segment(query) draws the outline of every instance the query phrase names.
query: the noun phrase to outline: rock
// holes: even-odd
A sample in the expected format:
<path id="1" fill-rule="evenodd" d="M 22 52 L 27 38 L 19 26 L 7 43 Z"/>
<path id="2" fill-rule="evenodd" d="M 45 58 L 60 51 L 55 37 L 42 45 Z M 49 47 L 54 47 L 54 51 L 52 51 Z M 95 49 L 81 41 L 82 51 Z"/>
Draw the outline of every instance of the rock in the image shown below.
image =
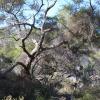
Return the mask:
<path id="1" fill-rule="evenodd" d="M 88 66 L 90 61 L 89 62 L 89 57 L 85 55 L 84 54 L 81 58 L 80 56 L 79 62 L 80 60 L 80 65 L 84 67 L 85 68 Z"/>
<path id="2" fill-rule="evenodd" d="M 13 70 L 13 74 L 14 72 L 17 76 L 21 75 L 21 72 L 23 68 L 20 66 L 15 67 Z"/>

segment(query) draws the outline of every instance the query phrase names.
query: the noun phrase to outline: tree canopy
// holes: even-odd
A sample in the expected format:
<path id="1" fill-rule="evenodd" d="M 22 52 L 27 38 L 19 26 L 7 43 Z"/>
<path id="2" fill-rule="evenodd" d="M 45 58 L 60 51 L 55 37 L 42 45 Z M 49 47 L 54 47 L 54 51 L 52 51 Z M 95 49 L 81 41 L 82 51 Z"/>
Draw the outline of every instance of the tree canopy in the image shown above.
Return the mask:
<path id="1" fill-rule="evenodd" d="M 91 100 L 92 97 L 95 100 L 99 100 L 99 94 L 100 88 L 98 88 L 100 85 L 100 67 L 99 69 L 100 63 L 100 48 L 99 50 L 100 44 L 100 10 L 99 6 L 100 6 L 99 0 L 91 1 L 93 0 L 71 0 L 69 4 L 66 0 L 66 2 L 55 16 L 48 16 L 48 14 L 51 10 L 57 4 L 58 0 L 33 0 L 29 2 L 29 0 L 0 0 L 0 84 L 1 88 L 0 95 L 2 99 L 5 96 L 12 95 L 11 98 L 14 97 L 19 98 L 19 96 L 25 97 L 25 100 L 54 100 L 56 100 L 52 98 L 57 98 L 63 100 L 72 100 L 71 98 L 78 100 Z M 5 86 L 3 88 L 2 85 L 4 82 Z"/>

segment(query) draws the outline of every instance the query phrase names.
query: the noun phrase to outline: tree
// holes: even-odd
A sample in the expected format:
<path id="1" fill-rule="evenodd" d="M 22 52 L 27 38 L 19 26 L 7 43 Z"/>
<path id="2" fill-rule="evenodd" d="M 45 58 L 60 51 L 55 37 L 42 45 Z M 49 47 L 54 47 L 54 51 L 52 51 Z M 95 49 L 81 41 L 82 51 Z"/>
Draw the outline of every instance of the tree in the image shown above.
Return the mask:
<path id="1" fill-rule="evenodd" d="M 97 18 L 99 19 L 99 15 L 96 19 L 96 14 L 95 10 L 96 10 L 91 1 L 92 0 L 89 0 L 89 6 L 84 8 L 84 4 L 83 0 L 73 0 L 73 4 L 68 5 L 64 6 L 62 10 L 60 11 L 58 16 L 54 17 L 47 16 L 48 11 L 53 8 L 56 4 L 57 0 L 52 0 L 54 1 L 47 0 L 47 2 L 44 0 L 34 0 L 30 3 L 25 0 L 23 1 L 16 0 L 12 1 L 7 1 L 3 2 L 3 6 L 0 6 L 1 9 L 0 18 L 2 22 L 1 24 L 2 26 L 4 22 L 6 24 L 3 26 L 1 34 L 4 38 L 1 38 L 8 40 L 8 38 L 13 40 L 14 42 L 13 43 L 18 45 L 19 43 L 19 46 L 22 50 L 18 50 L 21 52 L 23 51 L 22 55 L 23 55 L 21 59 L 17 60 L 12 67 L 6 70 L 4 74 L 8 74 L 10 72 L 15 68 L 20 66 L 21 68 L 21 79 L 27 79 L 31 81 L 35 81 L 35 76 L 41 75 L 43 78 L 38 76 L 39 82 L 43 83 L 44 88 L 46 85 L 52 91 L 48 91 L 52 94 L 53 92 L 54 94 L 58 92 L 59 91 L 61 87 L 66 87 L 64 83 L 70 82 L 70 86 L 74 86 L 73 90 L 77 88 L 80 89 L 77 85 L 81 84 L 79 80 L 82 80 L 82 76 L 85 81 L 86 82 L 91 75 L 89 75 L 90 71 L 91 70 L 89 70 L 85 72 L 85 68 L 84 67 L 81 63 L 80 58 L 84 56 L 84 55 L 90 57 L 91 52 L 95 52 L 92 50 L 94 47 L 95 30 Z M 2 35 L 3 34 L 5 29 L 7 35 Z M 53 89 L 57 90 L 58 88 L 58 91 L 54 93 Z M 74 78 L 74 82 L 73 82 L 69 79 Z M 79 67 L 77 70 L 77 66 Z M 12 51 L 11 54 L 13 54 Z M 9 51 L 11 50 L 10 48 Z M 37 69 L 40 68 L 39 70 Z"/>
<path id="2" fill-rule="evenodd" d="M 30 16 L 32 18 L 31 21 L 32 19 L 32 24 L 28 23 L 27 20 L 28 20 L 29 16 L 25 16 L 24 11 L 25 2 L 24 1 L 20 2 L 15 1 L 7 2 L 3 2 L 4 4 L 4 6 L 2 6 L 1 7 L 1 11 L 4 13 L 2 13 L 5 17 L 5 19 L 3 19 L 7 22 L 6 24 L 8 25 L 4 27 L 9 27 L 10 29 L 10 34 L 18 29 L 19 29 L 19 30 L 21 34 L 21 30 L 23 30 L 23 25 L 25 29 L 28 30 L 28 34 L 27 32 L 22 39 L 21 38 L 20 36 L 17 40 L 16 37 L 13 37 L 16 41 L 21 40 L 21 44 L 21 46 L 20 46 L 26 55 L 27 55 L 26 62 L 25 64 L 21 62 L 16 62 L 16 63 L 13 67 L 8 70 L 7 71 L 7 72 L 11 71 L 14 67 L 20 65 L 24 68 L 25 72 L 29 75 L 30 78 L 32 78 L 32 71 L 34 68 L 36 66 L 31 64 L 34 62 L 37 58 L 38 60 L 38 56 L 45 51 L 56 48 L 57 47 L 58 47 L 64 43 L 67 43 L 67 41 L 63 41 L 62 39 L 62 42 L 56 45 L 44 46 L 44 42 L 46 34 L 50 34 L 49 32 L 53 29 L 52 25 L 54 24 L 55 26 L 57 23 L 55 19 L 48 17 L 47 16 L 48 11 L 56 4 L 57 0 L 56 0 L 50 5 L 49 6 L 49 2 L 48 0 L 48 4 L 46 8 L 47 9 L 43 9 L 44 5 L 44 1 L 42 0 L 41 1 L 41 3 L 37 1 L 36 2 L 34 1 L 32 5 L 29 5 L 30 9 L 29 7 L 30 10 L 34 10 L 34 12 L 30 11 L 33 13 L 33 16 Z M 40 34 L 41 38 L 40 36 L 40 41 L 38 42 L 35 40 L 33 40 L 33 44 L 35 45 L 34 49 L 31 51 L 33 52 L 31 52 L 27 50 L 26 41 L 30 36 L 32 33 L 32 32 L 34 29 L 39 30 Z M 40 14 L 40 18 L 38 19 L 37 20 L 37 16 L 39 16 Z M 6 8 L 5 6 L 7 6 L 8 6 L 7 3 L 8 5 L 9 3 L 9 7 Z M 40 27 L 35 26 L 38 24 L 39 26 Z M 36 6 L 35 8 L 33 7 Z M 39 24 L 37 23 L 39 22 Z M 10 17 L 7 17 L 8 16 Z"/>
<path id="3" fill-rule="evenodd" d="M 96 13 L 98 12 L 98 8 L 95 7 L 97 7 L 95 3 L 91 2 L 93 1 L 91 0 L 88 1 L 88 6 L 86 7 L 85 5 L 86 1 L 82 2 L 80 2 L 81 0 L 72 0 L 75 1 L 75 2 L 69 5 L 65 5 L 61 10 L 58 15 L 58 19 L 62 26 L 63 31 L 64 29 L 65 35 L 65 36 L 70 37 L 66 39 L 68 40 L 69 38 L 68 45 L 69 43 L 68 49 L 72 51 L 72 54 L 75 54 L 77 57 L 77 62 L 73 61 L 75 62 L 73 66 L 75 67 L 71 69 L 73 70 L 72 73 L 73 73 L 72 76 L 75 76 L 81 80 L 81 82 L 84 81 L 87 83 L 88 83 L 87 81 L 88 79 L 89 83 L 88 85 L 90 86 L 93 81 L 90 77 L 93 75 L 94 76 L 95 76 L 94 74 L 90 75 L 91 71 L 89 73 L 88 71 L 86 72 L 84 71 L 85 69 L 86 66 L 86 68 L 87 70 L 89 65 L 85 66 L 85 65 L 86 59 L 82 67 L 84 68 L 82 70 L 77 70 L 77 66 L 81 65 L 81 61 L 79 61 L 81 57 L 85 55 L 91 59 L 92 59 L 91 63 L 95 63 L 96 61 L 96 59 L 92 58 L 90 55 L 94 53 L 95 53 L 94 48 L 97 50 L 99 45 L 96 44 L 95 39 L 96 41 L 98 40 L 99 42 L 99 39 L 95 37 L 97 36 L 96 33 L 97 26 L 99 25 L 97 20 L 98 20 L 97 14 Z M 91 69 L 97 72 L 97 69 L 95 64 L 94 67 L 94 69 Z M 80 65 L 75 65 L 77 63 Z M 84 86 L 88 87 L 84 84 Z M 83 72 L 85 73 L 84 74 L 83 76 Z M 76 1 L 77 1 L 79 2 L 77 3 Z M 80 82 L 77 83 L 80 84 Z M 83 89 L 82 87 L 81 89 Z M 77 9 L 74 9 L 75 8 Z M 82 78 L 83 77 L 83 80 Z"/>

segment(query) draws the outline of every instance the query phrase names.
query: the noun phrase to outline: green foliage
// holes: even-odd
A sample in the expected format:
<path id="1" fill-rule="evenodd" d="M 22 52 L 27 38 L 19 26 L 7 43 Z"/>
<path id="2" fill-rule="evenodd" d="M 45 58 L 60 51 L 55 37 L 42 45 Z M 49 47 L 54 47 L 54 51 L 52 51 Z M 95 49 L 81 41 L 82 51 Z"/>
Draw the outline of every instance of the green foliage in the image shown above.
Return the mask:
<path id="1" fill-rule="evenodd" d="M 0 0 L 0 4 L 7 5 L 7 3 L 13 4 L 11 3 L 18 5 L 25 3 L 25 0 L 9 0 L 11 1 L 7 0 Z"/>
<path id="2" fill-rule="evenodd" d="M 17 8 L 19 9 L 19 6 L 21 8 L 25 2 L 25 0 L 0 0 L 0 10 L 6 12 L 10 13 L 9 12 L 11 13 L 12 12 Z"/>
<path id="3" fill-rule="evenodd" d="M 97 97 L 99 96 L 95 95 L 96 91 L 99 91 L 96 93 L 99 93 L 100 91 L 97 90 L 99 89 L 95 87 L 93 88 L 88 87 L 87 89 L 84 89 L 80 91 L 81 90 L 75 90 L 73 94 L 75 98 L 75 100 L 100 100 L 96 98 L 99 98 Z M 95 92 L 94 93 L 94 91 L 95 91 Z"/>
<path id="4" fill-rule="evenodd" d="M 89 85 L 87 84 L 91 83 L 90 75 L 93 74 L 94 66 L 96 65 L 89 63 L 91 64 L 87 64 L 89 65 L 85 68 L 84 68 L 83 72 L 83 76 L 82 77 L 83 83 Z"/>
<path id="5" fill-rule="evenodd" d="M 0 29 L 0 38 L 3 39 L 1 38 L 5 37 L 6 34 L 4 33 L 4 29 Z M 0 16 L 1 16 L 1 15 L 0 14 Z"/>
<path id="6" fill-rule="evenodd" d="M 73 76 L 74 72 L 74 70 L 70 71 L 71 67 L 73 69 L 76 65 L 80 65 L 79 64 L 78 60 L 76 63 L 70 56 L 72 56 L 78 59 L 81 55 L 79 51 L 80 48 L 86 48 L 84 47 L 83 38 L 88 37 L 87 30 L 90 34 L 90 30 L 88 31 L 88 24 L 92 24 L 87 21 L 87 24 L 83 19 L 83 15 L 87 13 L 87 9 L 83 7 L 82 7 L 78 9 L 79 10 L 73 8 L 77 8 L 76 5 L 79 6 L 76 4 L 81 4 L 83 0 L 73 0 L 74 2 L 74 4 L 70 4 L 63 7 L 58 16 L 59 20 L 57 18 L 47 17 L 47 19 L 43 28 L 46 29 L 51 28 L 49 29 L 53 28 L 53 25 L 58 25 L 57 22 L 58 20 L 60 24 L 59 26 L 60 26 L 59 30 L 50 32 L 50 35 L 48 31 L 43 42 L 43 46 L 49 46 L 49 43 L 53 42 L 51 40 L 55 39 L 60 34 L 65 32 L 65 31 L 69 32 L 69 33 L 71 37 L 70 41 L 67 42 L 69 42 L 69 46 L 63 45 L 61 53 L 63 55 L 68 55 L 68 57 L 66 56 L 64 60 L 67 63 L 68 60 L 68 64 L 64 66 L 70 67 L 69 68 L 69 70 L 66 69 L 66 73 L 67 71 L 70 75 L 70 72 Z M 10 41 L 10 39 L 1 44 L 3 44 L 3 45 L 0 50 L 0 54 L 3 54 L 14 59 L 15 59 L 20 55 L 22 51 L 20 47 L 17 46 L 20 45 L 21 47 L 21 40 L 20 42 L 14 41 L 12 38 Z M 54 58 L 49 55 L 46 56 L 45 59 L 42 64 L 41 67 L 43 67 L 42 71 L 43 75 L 53 75 L 53 73 L 57 71 L 57 67 L 61 67 L 63 68 L 61 64 L 59 64 L 60 60 L 59 57 L 57 62 L 56 60 L 55 62 L 55 58 L 58 56 L 54 55 L 55 57 Z M 14 9 L 15 8 L 23 5 L 25 0 L 11 0 L 11 2 L 8 1 L 10 0 L 0 0 L 0 2 L 1 6 L 3 2 L 3 5 L 4 9 L 9 11 L 10 13 L 12 10 L 15 14 Z M 84 70 L 84 68 L 78 73 L 81 73 L 79 77 L 86 86 L 86 89 L 88 85 L 89 86 L 87 83 L 90 83 L 89 73 L 93 70 L 94 66 L 94 65 L 89 64 Z M 76 90 L 73 94 L 80 100 L 96 100 L 96 99 L 92 92 L 86 91 L 85 90 L 80 92 L 80 90 Z M 38 30 L 34 29 L 29 37 L 30 40 L 27 39 L 25 42 L 26 49 L 30 52 L 35 48 L 35 44 L 30 41 L 32 37 L 37 36 L 36 38 L 40 37 L 41 36 L 41 32 Z M 36 97 L 36 100 L 45 100 L 45 99 L 50 97 L 51 93 L 50 89 L 46 88 L 40 90 L 43 92 Z M 7 36 L 6 31 L 4 34 L 2 30 L 0 30 L 0 37 L 5 37 L 6 34 Z M 15 9 L 19 11 L 16 13 L 16 16 L 20 19 L 18 15 L 19 15 L 20 11 L 21 10 Z M 64 47 L 67 51 L 69 52 L 65 51 L 69 54 L 63 53 L 63 51 Z M 25 36 L 25 34 L 23 34 L 27 32 L 22 32 L 21 34 L 22 36 L 20 37 L 24 38 L 23 35 Z M 48 79 L 47 78 L 43 81 L 47 80 L 47 83 L 49 83 Z M 71 32 L 67 29 L 69 28 L 70 29 L 73 31 Z M 14 4 L 14 8 L 13 9 L 12 4 Z M 37 21 L 38 17 L 36 16 L 37 17 L 36 22 L 38 25 Z M 23 23 L 24 21 L 24 17 L 22 21 Z M 78 24 L 78 22 L 81 22 L 81 21 L 83 22 Z M 39 58 L 36 56 L 39 54 L 35 53 L 37 54 L 35 57 Z M 21 25 L 22 30 L 24 29 Z M 15 38 L 16 38 L 16 36 L 12 36 Z M 46 51 L 49 53 L 52 53 L 48 51 Z M 61 57 L 62 61 L 63 59 L 63 57 Z M 61 63 L 64 65 L 63 61 Z M 30 92 L 33 94 L 34 94 L 32 91 Z M 14 19 L 13 16 L 11 19 Z M 40 22 L 40 18 L 38 21 Z M 56 88 L 55 86 L 54 84 L 54 88 Z M 31 16 L 26 15 L 29 17 Z M 57 50 L 53 51 L 56 52 Z M 58 69 L 59 70 L 61 68 L 58 68 Z M 21 88 L 19 87 L 20 88 L 16 90 L 18 90 Z M 88 45 L 90 44 L 88 43 L 87 43 Z M 61 49 L 57 48 L 59 49 L 58 51 Z M 68 86 L 69 85 L 65 86 L 68 87 Z M 2 15 L 1 18 L 2 20 Z M 72 20 L 75 19 L 74 21 Z M 17 32 L 17 27 L 16 30 Z M 30 95 L 29 91 L 28 92 Z M 74 11 L 76 10 L 76 12 Z M 9 16 L 7 17 L 9 18 Z M 66 27 L 68 26 L 68 28 Z M 26 28 L 28 28 L 27 26 Z M 61 31 L 60 29 L 61 27 Z M 29 31 L 28 29 L 27 31 Z M 13 32 L 12 34 L 14 34 Z M 87 42 L 86 40 L 85 42 Z M 77 53 L 76 51 L 77 49 Z M 56 65 L 56 61 L 57 63 Z M 9 21 L 10 19 L 8 20 Z M 74 27 L 75 26 L 77 27 Z M 85 30 L 87 31 L 84 31 Z M 41 54 L 41 51 L 40 52 Z M 31 87 L 32 89 L 32 86 Z M 41 95 L 42 94 L 42 97 Z"/>
<path id="7" fill-rule="evenodd" d="M 4 52 L 4 48 L 1 48 L 0 50 L 0 54 L 3 54 Z"/>
<path id="8" fill-rule="evenodd" d="M 3 54 L 7 56 L 7 57 L 11 57 L 11 58 L 15 59 L 19 56 L 22 51 L 21 48 L 17 47 L 17 48 L 12 45 L 12 47 L 9 47 L 9 44 L 8 46 L 2 47 L 0 50 L 0 54 Z"/>
<path id="9" fill-rule="evenodd" d="M 32 42 L 26 42 L 26 49 L 30 52 L 35 48 L 35 44 Z"/>
<path id="10" fill-rule="evenodd" d="M 83 7 L 81 7 L 79 11 L 79 13 L 81 13 L 82 14 L 87 12 L 87 9 Z"/>
<path id="11" fill-rule="evenodd" d="M 100 37 L 100 27 L 99 27 L 97 28 L 96 29 L 96 33 L 95 31 L 96 37 Z"/>
<path id="12" fill-rule="evenodd" d="M 83 100 L 96 100 L 96 99 L 92 94 L 86 93 L 85 94 L 82 99 Z"/>
<path id="13" fill-rule="evenodd" d="M 46 34 L 45 39 L 45 43 L 47 43 L 47 44 L 51 42 L 51 40 L 55 39 L 58 35 L 59 34 L 55 31 L 51 32 L 49 33 L 51 34 Z"/>
<path id="14" fill-rule="evenodd" d="M 67 4 L 69 5 L 65 5 L 63 8 L 63 11 L 69 12 L 67 11 L 72 11 L 73 7 L 71 4 Z"/>
<path id="15" fill-rule="evenodd" d="M 14 48 L 12 49 L 8 52 L 7 53 L 6 55 L 9 57 L 17 58 L 20 54 L 21 50 L 21 49 Z"/>
<path id="16" fill-rule="evenodd" d="M 68 22 L 68 18 L 70 21 L 69 17 L 71 17 L 71 13 L 72 9 L 73 9 L 71 4 L 63 6 L 63 9 L 61 9 L 58 15 L 58 16 L 60 23 L 66 23 L 67 20 Z"/>
<path id="17" fill-rule="evenodd" d="M 44 100 L 44 97 L 43 96 L 39 96 L 35 99 L 38 100 Z"/>
<path id="18" fill-rule="evenodd" d="M 73 0 L 74 3 L 79 4 L 83 2 L 83 0 Z"/>
<path id="19" fill-rule="evenodd" d="M 77 90 L 74 91 L 73 94 L 75 98 L 79 98 L 83 97 L 83 92 L 77 89 Z"/>

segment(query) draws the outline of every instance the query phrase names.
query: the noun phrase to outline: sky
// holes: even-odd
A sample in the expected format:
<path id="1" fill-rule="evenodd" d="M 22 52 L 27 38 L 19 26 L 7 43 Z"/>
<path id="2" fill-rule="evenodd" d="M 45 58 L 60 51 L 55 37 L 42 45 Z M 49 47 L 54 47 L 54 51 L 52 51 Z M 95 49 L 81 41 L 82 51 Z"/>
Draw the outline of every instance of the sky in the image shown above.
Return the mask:
<path id="1" fill-rule="evenodd" d="M 69 1 L 71 0 L 57 0 L 57 1 L 53 8 L 52 8 L 48 11 L 47 16 L 53 17 L 53 16 L 57 15 L 57 14 L 60 8 L 61 9 L 62 8 L 64 4 L 65 4 Z M 33 14 L 32 10 L 25 10 L 24 12 L 25 16 L 28 15 L 28 16 L 32 16 Z M 26 4 L 30 5 L 31 4 L 32 4 L 34 0 L 26 0 Z M 43 1 L 45 5 L 42 7 L 45 8 L 47 4 L 47 1 L 47 0 L 44 0 Z M 48 1 L 51 1 L 48 3 L 52 4 L 53 2 L 54 1 L 56 0 L 48 0 Z M 30 19 L 27 21 L 32 24 L 32 20 Z M 40 3 L 42 1 L 40 0 L 36 0 Z M 27 9 L 27 6 L 26 7 Z M 37 16 L 37 18 L 38 18 L 38 17 Z"/>
<path id="2" fill-rule="evenodd" d="M 69 1 L 70 2 L 70 0 L 57 0 L 57 1 L 54 7 L 50 9 L 50 11 L 48 12 L 48 14 L 47 14 L 48 16 L 54 16 L 57 15 L 58 12 L 60 8 L 61 9 L 64 4 L 66 4 Z M 32 14 L 32 11 L 31 10 L 27 10 L 25 11 L 25 15 L 31 15 Z M 32 4 L 32 3 L 34 0 L 26 0 L 26 2 L 29 5 L 29 4 Z M 44 0 L 44 2 L 46 4 L 46 2 L 47 0 Z M 50 2 L 55 0 L 49 0 Z M 33 21 L 29 20 L 30 23 Z M 26 9 L 27 9 L 27 6 L 26 6 Z M 0 26 L 2 26 L 1 24 Z M 39 1 L 39 0 L 36 1 Z M 3 24 L 4 27 L 4 24 Z M 66 1 L 68 1 L 66 2 Z M 41 0 L 40 0 L 41 1 Z"/>
<path id="3" fill-rule="evenodd" d="M 60 9 L 64 6 L 63 5 L 68 3 L 71 1 L 69 0 L 58 0 L 56 4 L 48 13 L 48 15 L 53 16 L 57 14 L 59 10 Z M 69 2 L 68 2 L 68 1 L 69 1 Z"/>
<path id="4" fill-rule="evenodd" d="M 57 0 L 57 2 L 53 8 L 50 9 L 49 11 L 48 14 L 47 14 L 48 16 L 54 16 L 57 15 L 58 12 L 63 7 L 63 5 L 72 3 L 72 0 Z M 26 0 L 27 3 L 30 3 L 31 5 L 32 1 L 34 1 L 34 0 Z M 86 6 L 88 4 L 90 4 L 88 3 L 89 2 L 89 0 L 84 0 L 85 2 L 87 2 Z M 92 1 L 92 5 L 95 2 L 95 0 L 91 0 Z M 44 2 L 46 4 L 46 2 L 47 0 L 44 0 Z M 54 1 L 54 0 L 48 0 L 49 1 L 51 2 L 51 1 Z M 38 1 L 39 1 L 39 0 Z M 40 0 L 41 1 L 41 0 Z"/>
<path id="5" fill-rule="evenodd" d="M 58 0 L 56 4 L 48 13 L 48 15 L 52 16 L 56 15 L 63 6 L 64 5 L 73 3 L 72 2 L 72 0 Z M 86 6 L 89 5 L 89 0 L 82 0 L 84 1 Z M 95 0 L 91 0 L 91 1 L 92 4 L 97 4 L 95 2 L 97 1 Z M 100 8 L 99 6 L 98 8 Z"/>
<path id="6" fill-rule="evenodd" d="M 48 13 L 47 12 L 47 16 L 51 16 L 51 17 L 56 15 L 60 12 L 59 11 L 63 6 L 64 5 L 72 3 L 71 1 L 73 0 L 57 0 L 57 1 L 54 7 L 50 9 Z M 25 10 L 25 14 L 24 12 L 25 16 L 34 16 L 33 15 L 33 14 L 31 10 Z M 42 0 L 26 0 L 26 2 L 28 5 L 32 4 L 33 1 L 40 1 Z M 32 22 L 31 18 L 30 20 L 28 20 L 29 23 L 33 23 Z M 47 0 L 43 0 L 46 5 L 48 3 L 46 2 Z M 95 0 L 91 0 L 92 1 L 92 5 L 93 4 Z M 51 2 L 55 0 L 48 0 L 49 1 Z M 85 0 L 83 1 L 87 1 L 87 2 L 90 0 Z M 27 9 L 27 5 L 26 8 L 24 9 Z M 88 4 L 90 3 L 86 3 Z M 41 2 L 39 2 L 39 3 L 40 3 Z M 29 18 L 30 18 L 31 17 L 29 17 Z M 4 26 L 4 25 L 3 24 L 3 26 Z"/>
<path id="7" fill-rule="evenodd" d="M 57 0 L 57 1 L 54 7 L 51 9 L 50 10 L 48 13 L 49 16 L 53 16 L 57 14 L 59 10 L 60 9 L 61 9 L 64 4 L 66 4 L 72 0 Z M 26 0 L 27 3 L 30 3 L 34 0 Z M 45 1 L 47 0 L 44 0 L 44 3 L 47 3 Z M 50 0 L 53 1 L 55 0 Z"/>

